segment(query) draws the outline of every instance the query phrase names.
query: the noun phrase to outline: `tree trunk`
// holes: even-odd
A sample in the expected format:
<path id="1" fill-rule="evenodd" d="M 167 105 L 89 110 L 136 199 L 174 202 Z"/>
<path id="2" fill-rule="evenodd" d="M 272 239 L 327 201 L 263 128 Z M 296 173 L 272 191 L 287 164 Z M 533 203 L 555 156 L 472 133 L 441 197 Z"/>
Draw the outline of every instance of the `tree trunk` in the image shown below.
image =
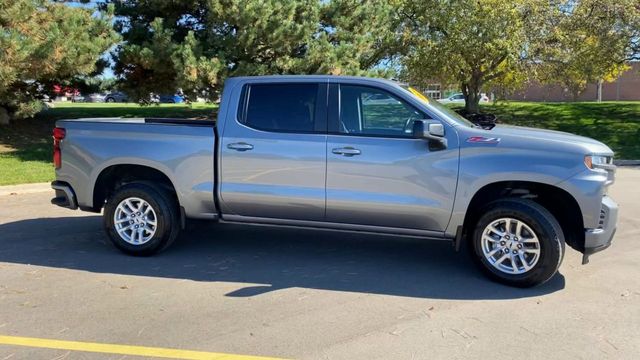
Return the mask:
<path id="1" fill-rule="evenodd" d="M 465 112 L 468 114 L 476 114 L 480 113 L 479 105 L 480 97 L 480 93 L 479 86 L 472 84 L 462 84 L 462 88 L 463 94 L 465 98 Z"/>
<path id="2" fill-rule="evenodd" d="M 602 102 L 602 91 L 603 81 L 602 79 L 598 79 L 597 84 L 597 102 Z"/>
<path id="3" fill-rule="evenodd" d="M 0 125 L 8 125 L 10 121 L 10 116 L 8 110 L 5 108 L 0 106 Z"/>

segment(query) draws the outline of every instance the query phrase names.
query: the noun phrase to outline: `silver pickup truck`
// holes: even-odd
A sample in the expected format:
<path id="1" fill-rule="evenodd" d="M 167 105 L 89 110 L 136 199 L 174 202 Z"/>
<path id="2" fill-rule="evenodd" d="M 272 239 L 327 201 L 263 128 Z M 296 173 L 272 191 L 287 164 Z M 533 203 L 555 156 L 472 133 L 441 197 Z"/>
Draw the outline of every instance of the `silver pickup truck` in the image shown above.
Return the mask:
<path id="1" fill-rule="evenodd" d="M 170 246 L 190 218 L 226 222 L 378 233 L 451 241 L 457 251 L 464 243 L 481 269 L 492 279 L 514 286 L 527 287 L 545 282 L 556 273 L 562 261 L 566 244 L 582 253 L 585 264 L 590 254 L 609 247 L 616 228 L 617 204 L 606 194 L 615 174 L 611 148 L 595 140 L 559 132 L 500 125 L 489 129 L 478 127 L 409 86 L 381 79 L 331 76 L 268 76 L 230 78 L 225 81 L 217 121 L 102 118 L 58 121 L 54 130 L 54 160 L 57 180 L 51 184 L 57 193 L 52 203 L 68 208 L 103 213 L 105 230 L 117 248 L 132 255 L 150 255 Z"/>

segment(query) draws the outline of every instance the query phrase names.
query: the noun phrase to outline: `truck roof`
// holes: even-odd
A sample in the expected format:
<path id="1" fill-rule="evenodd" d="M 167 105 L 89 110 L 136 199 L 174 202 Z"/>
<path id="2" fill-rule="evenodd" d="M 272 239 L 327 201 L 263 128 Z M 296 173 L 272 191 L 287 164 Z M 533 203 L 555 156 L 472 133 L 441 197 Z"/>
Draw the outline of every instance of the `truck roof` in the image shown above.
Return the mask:
<path id="1" fill-rule="evenodd" d="M 318 75 L 270 75 L 250 76 L 230 77 L 226 80 L 242 80 L 246 81 L 255 80 L 273 80 L 277 81 L 286 80 L 349 80 L 359 80 L 371 82 L 372 81 L 391 84 L 400 85 L 401 83 L 397 81 L 388 79 L 359 76 L 330 75 L 329 75 L 316 74 Z"/>

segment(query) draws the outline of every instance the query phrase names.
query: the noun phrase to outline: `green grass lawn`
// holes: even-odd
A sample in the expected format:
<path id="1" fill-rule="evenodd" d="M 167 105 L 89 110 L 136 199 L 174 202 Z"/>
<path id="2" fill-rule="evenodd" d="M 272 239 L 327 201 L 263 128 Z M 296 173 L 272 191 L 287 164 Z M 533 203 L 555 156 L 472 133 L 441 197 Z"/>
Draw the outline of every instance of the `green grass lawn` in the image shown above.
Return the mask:
<path id="1" fill-rule="evenodd" d="M 195 104 L 191 107 L 181 104 L 171 105 L 167 104 L 142 107 L 136 104 L 84 104 L 64 103 L 42 112 L 32 119 L 17 121 L 9 126 L 0 127 L 0 185 L 53 181 L 54 177 L 53 167 L 51 162 L 52 154 L 51 133 L 57 119 L 90 117 L 155 117 L 208 118 L 217 110 L 217 105 Z M 640 102 L 568 103 L 534 103 L 513 102 L 497 105 L 483 105 L 483 111 L 497 114 L 500 123 L 559 130 L 595 138 L 609 145 L 616 153 L 617 159 L 640 159 Z"/>
<path id="2" fill-rule="evenodd" d="M 615 151 L 615 159 L 640 159 L 640 102 L 607 102 L 547 103 L 511 102 L 506 104 L 490 105 L 483 105 L 481 111 L 496 114 L 500 123 L 557 130 L 576 134 L 596 139 L 606 144 Z"/>

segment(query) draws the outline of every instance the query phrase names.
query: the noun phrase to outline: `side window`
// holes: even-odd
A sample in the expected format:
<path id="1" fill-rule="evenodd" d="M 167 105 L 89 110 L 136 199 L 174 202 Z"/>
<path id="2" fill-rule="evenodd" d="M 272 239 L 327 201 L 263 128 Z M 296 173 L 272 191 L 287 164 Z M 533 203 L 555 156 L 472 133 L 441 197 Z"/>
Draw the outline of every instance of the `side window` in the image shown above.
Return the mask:
<path id="1" fill-rule="evenodd" d="M 316 128 L 315 124 L 316 104 L 319 88 L 319 84 L 308 83 L 290 84 L 256 84 L 248 85 L 243 92 L 243 100 L 241 104 L 239 121 L 246 125 L 260 130 L 290 132 L 314 132 Z"/>
<path id="2" fill-rule="evenodd" d="M 370 87 L 346 85 L 340 85 L 340 122 L 339 127 L 341 133 L 384 136 L 412 136 L 413 121 L 425 118 L 423 114 L 402 100 L 383 90 Z"/>

